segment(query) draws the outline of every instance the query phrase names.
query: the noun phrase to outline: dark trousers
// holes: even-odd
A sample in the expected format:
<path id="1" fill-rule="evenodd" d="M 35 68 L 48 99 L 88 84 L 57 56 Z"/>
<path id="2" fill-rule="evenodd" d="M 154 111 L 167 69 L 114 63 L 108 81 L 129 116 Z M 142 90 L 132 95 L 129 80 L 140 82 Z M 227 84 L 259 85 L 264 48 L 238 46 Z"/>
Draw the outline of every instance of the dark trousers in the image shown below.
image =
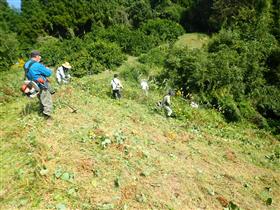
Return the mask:
<path id="1" fill-rule="evenodd" d="M 121 95 L 120 90 L 113 90 L 113 97 L 116 99 L 120 99 L 121 97 Z"/>

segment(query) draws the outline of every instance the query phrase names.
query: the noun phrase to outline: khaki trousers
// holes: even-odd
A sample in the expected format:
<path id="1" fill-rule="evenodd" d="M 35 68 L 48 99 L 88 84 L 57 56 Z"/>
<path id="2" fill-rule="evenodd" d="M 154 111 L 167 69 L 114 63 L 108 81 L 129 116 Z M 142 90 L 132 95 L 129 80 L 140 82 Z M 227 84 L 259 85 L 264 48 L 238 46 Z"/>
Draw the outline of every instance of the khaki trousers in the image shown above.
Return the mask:
<path id="1" fill-rule="evenodd" d="M 165 110 L 165 112 L 168 117 L 170 117 L 172 113 L 172 108 L 171 110 L 170 106 L 164 105 L 163 107 Z"/>
<path id="2" fill-rule="evenodd" d="M 48 89 L 42 89 L 39 96 L 40 104 L 43 111 L 43 114 L 50 116 L 52 112 L 52 108 L 53 106 L 51 94 Z"/>

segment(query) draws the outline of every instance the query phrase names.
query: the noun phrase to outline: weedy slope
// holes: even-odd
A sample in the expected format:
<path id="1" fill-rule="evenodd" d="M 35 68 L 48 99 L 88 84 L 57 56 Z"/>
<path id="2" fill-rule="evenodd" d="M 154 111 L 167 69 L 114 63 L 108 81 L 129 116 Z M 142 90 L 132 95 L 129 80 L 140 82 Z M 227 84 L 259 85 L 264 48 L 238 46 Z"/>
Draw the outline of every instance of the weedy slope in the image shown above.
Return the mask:
<path id="1" fill-rule="evenodd" d="M 110 82 L 113 72 L 107 71 L 98 75 L 75 80 L 70 84 L 59 87 L 53 99 L 55 108 L 52 121 L 45 121 L 38 113 L 39 108 L 36 101 L 19 96 L 14 100 L 1 104 L 1 186 L 0 195 L 0 209 L 224 209 L 280 209 L 279 141 L 268 133 L 245 124 L 227 124 L 217 112 L 201 108 L 193 110 L 186 101 L 182 101 L 179 97 L 174 97 L 174 110 L 177 114 L 177 118 L 167 119 L 161 110 L 155 110 L 155 103 L 163 96 L 153 88 L 148 97 L 143 96 L 139 86 L 131 81 L 124 81 L 123 99 L 116 101 L 110 97 Z M 125 65 L 133 65 L 130 59 Z M 125 71 L 124 66 L 119 71 Z M 73 107 L 78 112 L 73 112 Z M 20 70 L 15 70 L 19 74 Z"/>

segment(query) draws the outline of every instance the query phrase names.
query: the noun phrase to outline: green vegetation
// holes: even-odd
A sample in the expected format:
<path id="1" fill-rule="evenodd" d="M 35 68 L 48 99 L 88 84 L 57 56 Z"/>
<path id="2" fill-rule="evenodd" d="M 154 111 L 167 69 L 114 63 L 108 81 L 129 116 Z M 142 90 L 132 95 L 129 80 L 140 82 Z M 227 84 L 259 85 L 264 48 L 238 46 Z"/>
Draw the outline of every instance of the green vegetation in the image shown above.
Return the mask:
<path id="1" fill-rule="evenodd" d="M 160 1 L 154 0 L 112 0 L 108 1 L 86 0 L 73 1 L 63 0 L 22 0 L 21 10 L 11 10 L 5 0 L 0 0 L 0 102 L 1 126 L 0 209 L 199 209 L 279 209 L 280 197 L 279 155 L 280 115 L 280 30 L 280 3 L 276 0 L 249 0 L 245 1 L 203 0 Z M 65 61 L 71 62 L 73 79 L 70 84 L 63 86 L 53 85 L 57 91 L 54 97 L 54 121 L 46 123 L 38 113 L 39 109 L 37 102 L 23 97 L 19 90 L 23 77 L 22 62 L 27 60 L 31 49 L 39 49 L 42 53 L 43 63 L 55 69 Z M 170 87 L 177 92 L 172 104 L 176 118 L 167 119 L 155 105 Z M 123 99 L 117 102 L 111 98 L 110 81 L 116 71 L 124 84 Z M 140 79 L 148 79 L 150 87 L 149 97 L 145 97 L 139 86 Z M 74 114 L 68 105 L 74 106 L 79 111 Z M 192 108 L 191 102 L 196 102 L 200 108 Z"/>
<path id="2" fill-rule="evenodd" d="M 54 120 L 48 123 L 38 115 L 39 108 L 36 99 L 32 100 L 23 97 L 13 96 L 9 102 L 1 105 L 1 197 L 1 208 L 6 209 L 15 208 L 32 209 L 125 209 L 176 209 L 204 207 L 217 210 L 223 206 L 237 206 L 242 209 L 261 208 L 259 209 L 279 208 L 279 155 L 280 149 L 279 140 L 269 133 L 247 123 L 231 124 L 225 122 L 221 114 L 212 109 L 204 108 L 195 109 L 179 96 L 173 97 L 173 109 L 178 117 L 169 119 L 164 116 L 163 111 L 155 109 L 155 102 L 161 98 L 165 91 L 152 81 L 148 98 L 143 95 L 133 75 L 139 75 L 139 62 L 130 56 L 127 61 L 118 69 L 125 88 L 123 92 L 124 98 L 118 102 L 111 98 L 110 83 L 113 72 L 107 71 L 94 76 L 87 76 L 82 79 L 75 79 L 69 84 L 59 88 L 54 84 L 57 92 L 54 96 Z M 19 83 L 22 70 L 15 67 L 13 73 Z M 143 76 L 152 75 L 158 70 L 153 68 L 141 72 Z M 78 109 L 77 113 L 73 113 L 66 103 Z M 12 86 L 12 92 L 19 93 Z"/>

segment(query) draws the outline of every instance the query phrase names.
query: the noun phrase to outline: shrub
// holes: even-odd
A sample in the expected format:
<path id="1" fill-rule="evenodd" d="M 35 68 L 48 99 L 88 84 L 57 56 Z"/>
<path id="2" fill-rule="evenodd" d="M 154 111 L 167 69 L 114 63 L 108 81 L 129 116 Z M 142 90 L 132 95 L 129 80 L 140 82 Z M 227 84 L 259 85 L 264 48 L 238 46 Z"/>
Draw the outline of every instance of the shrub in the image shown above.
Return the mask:
<path id="1" fill-rule="evenodd" d="M 225 118 L 229 121 L 239 121 L 242 117 L 242 116 L 238 107 L 238 100 L 244 93 L 243 77 L 244 73 L 243 74 L 244 69 L 237 66 L 239 59 L 237 52 L 227 48 L 214 53 L 208 54 L 202 50 L 190 50 L 187 48 L 176 48 L 171 49 L 168 55 L 165 63 L 166 69 L 165 74 L 165 78 L 171 78 L 173 85 L 178 89 L 182 89 L 184 95 L 190 92 L 199 94 L 203 103 L 210 103 L 217 108 L 221 109 Z"/>
<path id="2" fill-rule="evenodd" d="M 138 56 L 142 53 L 146 53 L 147 52 L 151 49 L 155 47 L 160 43 L 158 37 L 146 35 L 142 31 L 138 30 L 134 31 L 133 31 L 131 35 L 131 50 L 132 48 L 131 54 L 137 56 Z"/>
<path id="3" fill-rule="evenodd" d="M 181 6 L 176 4 L 172 4 L 172 5 L 162 8 L 158 8 L 157 11 L 158 9 L 160 13 L 159 17 L 163 19 L 166 19 L 174 21 L 179 23 L 183 17 L 184 13 L 186 10 L 185 8 Z"/>
<path id="4" fill-rule="evenodd" d="M 223 114 L 226 119 L 227 120 L 231 122 L 236 122 L 241 120 L 241 115 L 239 109 L 237 107 L 236 103 L 231 99 L 227 97 L 220 101 L 222 109 Z"/>
<path id="5" fill-rule="evenodd" d="M 68 58 L 73 65 L 73 69 L 72 71 L 74 76 L 81 77 L 86 75 L 90 75 L 98 73 L 103 71 L 106 69 L 113 69 L 122 63 L 125 58 L 124 54 L 122 53 L 120 48 L 117 44 L 108 42 L 103 40 L 98 40 L 95 42 L 91 42 L 88 40 L 84 45 L 82 49 L 78 51 L 73 51 L 76 53 L 69 54 Z"/>
<path id="6" fill-rule="evenodd" d="M 140 77 L 141 76 L 147 76 L 149 75 L 149 71 L 150 67 L 146 65 L 142 64 L 137 64 L 139 65 L 134 65 L 126 68 L 125 70 L 120 73 L 121 77 L 125 79 L 126 80 L 137 81 L 137 85 Z"/>
<path id="7" fill-rule="evenodd" d="M 208 47 L 208 51 L 212 56 L 218 55 L 218 57 L 213 59 L 212 63 L 217 61 L 225 63 L 229 62 L 229 67 L 234 67 L 237 75 L 239 79 L 239 85 L 237 84 L 233 85 L 239 88 L 242 82 L 242 90 L 246 95 L 250 94 L 257 88 L 265 84 L 265 79 L 271 80 L 266 73 L 266 79 L 264 76 L 266 72 L 270 72 L 271 76 L 276 70 L 269 70 L 265 65 L 264 61 L 270 58 L 270 65 L 275 69 L 274 53 L 277 52 L 277 43 L 274 37 L 268 34 L 268 33 L 257 28 L 253 27 L 244 32 L 240 29 L 222 30 L 219 34 L 214 36 L 210 41 Z M 221 71 L 222 72 L 227 68 L 222 68 Z M 277 76 L 276 74 L 273 75 Z"/>
<path id="8" fill-rule="evenodd" d="M 66 60 L 70 62 L 73 66 L 72 72 L 74 76 L 81 77 L 85 75 L 90 75 L 104 71 L 106 69 L 113 69 L 122 63 L 125 58 L 124 54 L 121 52 L 121 48 L 115 43 L 110 42 L 96 38 L 91 40 L 91 36 L 87 36 L 84 40 L 75 37 L 75 38 L 68 40 L 61 41 L 56 38 L 48 36 L 39 38 L 36 47 L 38 49 L 42 52 L 43 63 L 47 65 L 56 66 Z"/>
<path id="9" fill-rule="evenodd" d="M 179 24 L 170 20 L 160 19 L 156 19 L 152 20 L 149 20 L 145 23 L 141 25 L 140 30 L 142 31 L 147 35 L 151 35 L 157 37 L 162 41 L 172 41 L 176 40 L 178 36 L 182 35 L 184 32 L 184 31 L 183 27 Z"/>
<path id="10" fill-rule="evenodd" d="M 18 49 L 19 43 L 16 37 L 16 34 L 12 33 L 7 33 L 0 30 L 0 71 L 6 71 L 10 69 L 9 67 L 17 60 L 18 53 Z"/>
<path id="11" fill-rule="evenodd" d="M 0 71 L 0 90 L 1 88 L 0 95 L 0 100 L 2 104 L 16 100 L 22 95 L 21 91 L 19 90 L 20 86 L 19 84 L 23 83 L 22 82 L 23 74 L 23 70 L 18 68 L 17 66 L 12 66 L 12 68 L 5 69 L 10 71 Z"/>
<path id="12" fill-rule="evenodd" d="M 71 55 L 71 56 L 70 60 L 69 60 L 73 67 L 72 71 L 71 69 L 73 76 L 80 77 L 82 77 L 87 75 L 91 75 L 95 72 L 101 71 L 101 68 L 96 68 L 101 66 L 99 65 L 101 64 L 95 64 L 97 63 L 88 52 L 86 49 L 82 49 L 82 50 Z M 102 70 L 104 70 L 103 68 Z"/>
<path id="13" fill-rule="evenodd" d="M 241 58 L 236 51 L 227 48 L 219 51 L 215 53 L 208 54 L 207 68 L 207 72 L 205 75 L 204 73 L 205 79 L 201 81 L 205 84 L 207 80 L 209 90 L 213 90 L 226 87 L 230 89 L 230 93 L 233 94 L 235 100 L 237 98 L 241 95 L 244 95 L 245 91 L 244 78 L 246 69 L 243 67 Z M 201 75 L 197 74 L 195 80 L 202 80 Z"/>
<path id="14" fill-rule="evenodd" d="M 133 55 L 139 55 L 146 52 L 157 45 L 158 45 L 159 41 L 160 40 L 153 36 L 149 36 L 143 33 L 142 31 L 138 30 L 134 30 L 129 27 L 125 25 L 115 25 L 117 26 L 113 26 L 106 29 L 99 27 L 97 27 L 93 28 L 94 32 L 89 35 L 85 36 L 89 39 L 96 40 L 101 39 L 116 43 L 121 47 L 124 52 Z"/>
<path id="15" fill-rule="evenodd" d="M 242 116 L 246 119 L 254 123 L 257 118 L 261 117 L 261 115 L 255 110 L 253 106 L 249 100 L 243 100 L 238 103 L 238 109 L 239 109 Z"/>
<path id="16" fill-rule="evenodd" d="M 61 62 L 65 58 L 66 54 L 65 52 L 65 48 L 62 42 L 58 39 L 54 37 L 48 36 L 44 37 L 40 37 L 37 39 L 37 43 L 35 47 L 37 49 L 41 52 L 42 56 L 42 62 L 46 65 L 54 66 Z"/>
<path id="17" fill-rule="evenodd" d="M 234 100 L 234 96 L 231 94 L 230 93 L 230 89 L 226 88 L 220 88 L 220 89 L 213 91 L 209 94 L 209 99 L 211 100 L 211 104 L 219 111 L 223 114 L 226 120 L 230 122 L 234 122 L 238 121 L 242 119 L 242 116 L 238 107 L 238 103 Z"/>
<path id="18" fill-rule="evenodd" d="M 142 63 L 153 64 L 159 66 L 163 66 L 168 54 L 169 50 L 168 45 L 163 45 L 152 49 L 148 52 L 146 54 L 142 54 L 139 58 L 139 61 Z"/>
<path id="19" fill-rule="evenodd" d="M 100 40 L 95 41 L 97 42 L 89 43 L 89 44 L 86 48 L 90 55 L 91 56 L 99 63 L 106 68 L 111 69 L 113 69 L 121 64 L 125 58 L 125 56 L 121 51 L 121 49 L 117 44 L 106 41 Z"/>
<path id="20" fill-rule="evenodd" d="M 151 7 L 150 2 L 146 0 L 143 0 L 139 1 L 134 1 L 129 8 L 128 15 L 129 13 L 129 18 L 131 21 L 133 25 L 133 26 L 138 27 L 141 23 L 146 21 L 148 19 L 152 18 L 153 15 Z"/>
<path id="21" fill-rule="evenodd" d="M 183 89 L 183 95 L 185 95 L 189 92 L 199 92 L 204 90 L 204 88 L 207 88 L 205 82 L 207 82 L 209 73 L 208 73 L 206 68 L 207 64 L 207 55 L 201 50 L 196 50 L 198 49 L 191 50 L 187 48 L 179 48 L 173 47 L 168 53 L 167 58 L 165 62 L 166 71 L 161 75 L 162 79 L 170 78 L 172 82 L 172 86 L 176 87 L 178 89 Z"/>
<path id="22" fill-rule="evenodd" d="M 252 95 L 252 98 L 253 102 L 257 108 L 258 110 L 264 117 L 269 118 L 273 120 L 279 120 L 280 118 L 280 103 L 279 99 L 280 91 L 276 86 L 266 86 L 255 90 Z"/>
<path id="23" fill-rule="evenodd" d="M 210 40 L 208 44 L 208 52 L 217 52 L 225 48 L 233 48 L 237 42 L 239 39 L 240 41 L 240 37 L 239 33 L 236 32 L 238 31 L 226 30 L 221 30 L 218 34 L 214 35 Z"/>

